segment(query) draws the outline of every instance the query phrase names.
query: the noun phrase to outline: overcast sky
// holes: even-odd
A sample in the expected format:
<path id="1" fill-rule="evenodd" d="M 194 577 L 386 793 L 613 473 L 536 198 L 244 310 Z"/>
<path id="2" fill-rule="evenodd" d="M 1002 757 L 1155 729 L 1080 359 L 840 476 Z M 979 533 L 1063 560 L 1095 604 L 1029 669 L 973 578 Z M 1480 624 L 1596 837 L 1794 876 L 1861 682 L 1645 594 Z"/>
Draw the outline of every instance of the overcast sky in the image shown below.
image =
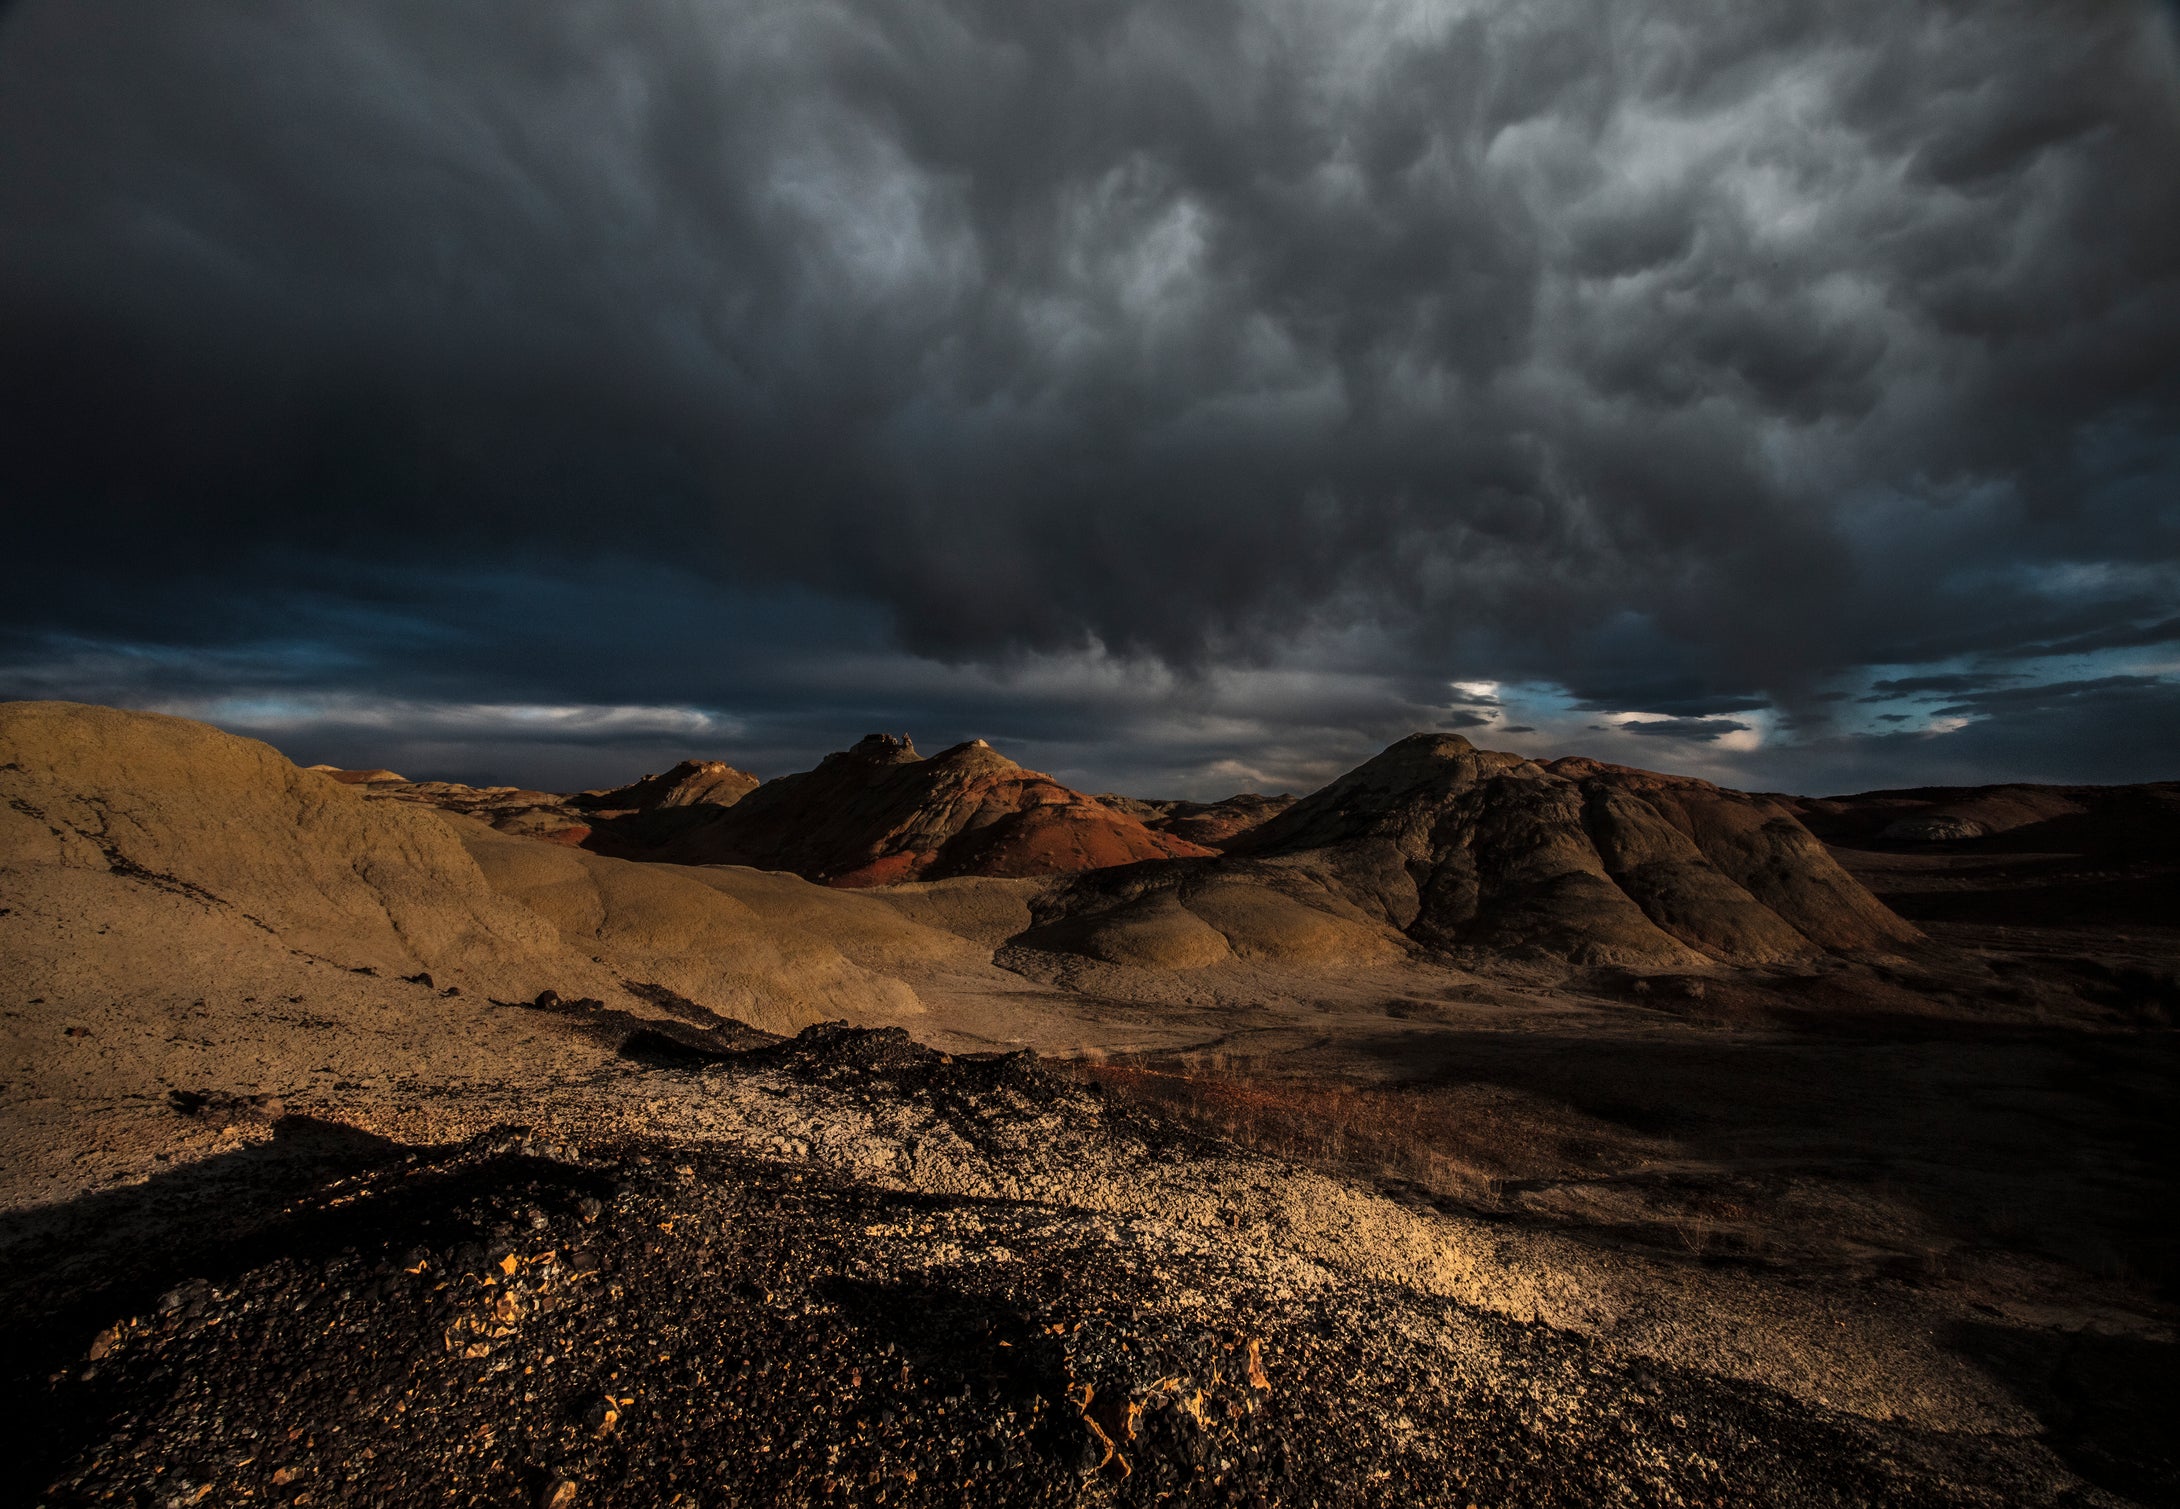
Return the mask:
<path id="1" fill-rule="evenodd" d="M 0 693 L 99 700 L 201 715 L 313 760 L 560 786 L 610 784 L 692 753 L 783 774 L 873 728 L 911 732 L 926 749 L 975 735 L 1079 785 L 1168 795 L 1311 787 L 1415 727 L 1533 754 L 1580 752 L 1772 789 L 2180 776 L 2180 41 L 2170 4 L 1792 0 L 514 0 L 18 0 L 0 6 L 0 486 L 12 564 L 0 603 Z"/>

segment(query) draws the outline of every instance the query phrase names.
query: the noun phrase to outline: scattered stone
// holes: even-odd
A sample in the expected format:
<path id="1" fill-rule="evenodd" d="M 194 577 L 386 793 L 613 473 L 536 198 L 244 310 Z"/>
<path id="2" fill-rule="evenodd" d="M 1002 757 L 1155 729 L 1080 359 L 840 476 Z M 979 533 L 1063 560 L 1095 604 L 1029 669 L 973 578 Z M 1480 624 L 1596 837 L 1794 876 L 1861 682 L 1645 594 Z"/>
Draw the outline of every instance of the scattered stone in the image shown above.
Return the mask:
<path id="1" fill-rule="evenodd" d="M 509 1501 L 647 1509 L 733 1481 L 746 1501 L 795 1504 L 841 1499 L 901 1506 L 1149 1505 L 1499 1503 L 2060 1504 L 2071 1481 L 2033 1438 L 1959 1437 L 1881 1425 L 1383 1283 L 1322 1273 L 1300 1288 L 1276 1248 L 1057 1205 L 876 1187 L 808 1162 L 793 1170 L 727 1147 L 594 1139 L 589 1166 L 537 1158 L 554 1137 L 508 1127 L 445 1150 L 389 1150 L 382 1170 L 340 1176 L 296 1208 L 293 1240 L 256 1237 L 214 1261 L 227 1279 L 174 1284 L 140 1333 L 116 1322 L 92 1369 L 62 1367 L 14 1407 L 51 1444 L 50 1509 L 167 1500 L 178 1461 L 238 1459 L 236 1494 L 290 1491 L 306 1479 L 296 1452 L 340 1451 L 339 1501 L 410 1507 Z M 1126 1154 L 1078 1141 L 1094 1098 L 1027 1059 L 937 1055 L 900 1035 L 833 1025 L 745 1056 L 744 1067 L 817 1106 L 839 1098 L 975 1127 L 991 1160 L 1229 1158 L 1170 1126 L 1103 1108 L 1100 1136 L 1139 1138 Z"/>
<path id="2" fill-rule="evenodd" d="M 267 1094 L 239 1095 L 213 1091 L 177 1090 L 169 1091 L 168 1102 L 170 1108 L 183 1115 L 225 1130 L 233 1130 L 244 1124 L 276 1122 L 286 1115 L 287 1108 L 282 1097 Z"/>

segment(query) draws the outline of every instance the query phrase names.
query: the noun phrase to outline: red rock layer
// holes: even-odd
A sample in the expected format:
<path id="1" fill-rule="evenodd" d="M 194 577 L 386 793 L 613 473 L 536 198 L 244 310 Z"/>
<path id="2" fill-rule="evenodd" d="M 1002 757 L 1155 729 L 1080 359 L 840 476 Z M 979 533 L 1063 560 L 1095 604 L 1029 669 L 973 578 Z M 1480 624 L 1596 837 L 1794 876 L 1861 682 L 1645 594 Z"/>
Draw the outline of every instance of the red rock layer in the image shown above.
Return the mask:
<path id="1" fill-rule="evenodd" d="M 1155 859 L 1205 856 L 1209 849 L 1149 829 L 1139 821 L 1000 755 L 981 740 L 956 746 L 926 760 L 907 739 L 873 734 L 849 751 L 829 755 L 815 770 L 767 782 L 735 804 L 678 833 L 656 856 L 684 863 L 731 863 L 791 871 L 834 886 L 857 887 L 966 875 L 1023 877 L 1075 872 Z"/>

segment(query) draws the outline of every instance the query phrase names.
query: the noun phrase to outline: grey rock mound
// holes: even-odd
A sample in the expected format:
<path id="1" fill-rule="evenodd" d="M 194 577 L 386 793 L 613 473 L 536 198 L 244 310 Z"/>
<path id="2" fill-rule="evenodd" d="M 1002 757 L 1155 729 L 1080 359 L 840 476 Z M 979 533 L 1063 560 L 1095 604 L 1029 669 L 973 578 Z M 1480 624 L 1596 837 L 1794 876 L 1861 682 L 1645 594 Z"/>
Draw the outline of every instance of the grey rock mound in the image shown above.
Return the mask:
<path id="1" fill-rule="evenodd" d="M 1663 966 L 1713 961 L 1753 965 L 1808 957 L 1827 949 L 1877 949 L 1905 943 L 1916 935 L 1835 864 L 1813 837 L 1778 803 L 1700 782 L 1572 758 L 1547 764 L 1477 748 L 1459 735 L 1418 733 L 1236 840 L 1229 852 L 1299 865 L 1340 895 L 1434 949 L 1508 952 L 1584 964 Z"/>

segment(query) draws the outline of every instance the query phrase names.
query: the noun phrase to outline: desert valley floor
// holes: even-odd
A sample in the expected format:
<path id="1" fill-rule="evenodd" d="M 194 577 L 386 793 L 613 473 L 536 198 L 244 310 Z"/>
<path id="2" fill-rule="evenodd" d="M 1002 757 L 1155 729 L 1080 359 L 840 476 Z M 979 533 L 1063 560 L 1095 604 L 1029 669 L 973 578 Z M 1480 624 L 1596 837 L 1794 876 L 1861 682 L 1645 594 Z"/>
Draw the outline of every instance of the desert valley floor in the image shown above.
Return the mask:
<path id="1" fill-rule="evenodd" d="M 884 736 L 778 781 L 696 762 L 613 791 L 550 794 L 310 769 L 201 724 L 68 703 L 0 703 L 0 1284 L 14 1313 L 0 1497 L 32 1504 L 1781 1504 L 2178 1505 L 2174 1102 L 2180 1083 L 2180 786 L 1995 788 L 1776 799 L 1575 759 L 1541 764 L 1419 734 L 1309 797 L 1198 805 L 1079 794 L 973 743 L 928 757 Z"/>

